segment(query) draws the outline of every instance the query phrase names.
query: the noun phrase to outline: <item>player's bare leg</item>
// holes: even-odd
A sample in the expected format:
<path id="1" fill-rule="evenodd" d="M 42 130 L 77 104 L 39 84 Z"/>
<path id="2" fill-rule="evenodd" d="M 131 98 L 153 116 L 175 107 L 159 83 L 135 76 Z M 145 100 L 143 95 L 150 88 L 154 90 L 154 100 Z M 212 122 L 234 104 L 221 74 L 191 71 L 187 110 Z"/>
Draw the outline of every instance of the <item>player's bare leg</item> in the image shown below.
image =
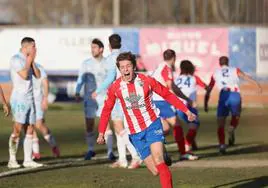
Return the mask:
<path id="1" fill-rule="evenodd" d="M 225 137 L 225 132 L 224 128 L 225 130 L 226 117 L 218 117 L 217 119 L 218 127 L 218 131 L 217 131 L 219 143 L 219 151 L 221 154 L 225 154 L 226 152 Z"/>
<path id="2" fill-rule="evenodd" d="M 50 146 L 52 150 L 52 152 L 55 157 L 59 157 L 60 156 L 60 152 L 55 140 L 54 136 L 52 135 L 50 130 L 45 123 L 45 120 L 43 119 L 39 120 L 37 120 L 36 123 L 35 127 L 41 132 L 44 138 Z"/>
<path id="3" fill-rule="evenodd" d="M 163 143 L 161 142 L 155 142 L 150 145 L 151 154 L 156 167 L 160 178 L 160 180 L 162 187 L 169 188 L 173 187 L 172 184 L 172 175 L 168 167 L 165 163 L 164 161 L 163 150 Z"/>
<path id="4" fill-rule="evenodd" d="M 92 160 L 90 159 L 96 155 L 96 153 L 94 151 L 95 140 L 94 127 L 95 119 L 93 118 L 85 118 L 86 127 L 86 131 L 85 135 L 87 144 L 88 145 L 88 149 L 87 153 L 84 158 L 86 160 Z"/>
<path id="5" fill-rule="evenodd" d="M 23 126 L 19 123 L 15 122 L 13 126 L 13 130 L 11 136 L 10 134 L 9 143 L 9 157 L 8 168 L 19 168 L 20 166 L 17 161 L 16 156 L 18 148 L 20 135 L 22 127 Z"/>
<path id="6" fill-rule="evenodd" d="M 172 161 L 169 155 L 168 154 L 167 150 L 166 149 L 165 144 L 163 144 L 163 152 L 164 160 L 166 164 L 166 165 L 170 166 L 172 165 Z M 161 117 L 161 122 L 163 127 L 163 131 L 164 135 L 168 135 L 168 134 L 170 130 L 170 125 L 166 119 L 162 119 Z"/>
<path id="7" fill-rule="evenodd" d="M 149 155 L 145 160 L 144 158 L 144 163 L 149 171 L 154 175 L 157 176 L 158 174 L 158 170 L 157 169 L 154 161 L 152 155 Z"/>

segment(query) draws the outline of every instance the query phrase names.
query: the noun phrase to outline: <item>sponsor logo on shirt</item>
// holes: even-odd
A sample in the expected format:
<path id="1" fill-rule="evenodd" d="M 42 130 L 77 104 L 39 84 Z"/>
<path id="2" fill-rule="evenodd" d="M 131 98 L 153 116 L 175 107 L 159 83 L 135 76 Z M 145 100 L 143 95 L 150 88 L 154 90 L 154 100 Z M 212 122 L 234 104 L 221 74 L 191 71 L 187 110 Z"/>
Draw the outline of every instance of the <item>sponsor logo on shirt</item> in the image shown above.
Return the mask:
<path id="1" fill-rule="evenodd" d="M 139 102 L 142 97 L 143 96 L 137 95 L 135 94 L 137 93 L 130 93 L 128 97 L 125 98 L 125 100 L 129 102 L 131 105 L 132 106 L 127 106 L 128 111 L 130 109 L 136 109 L 141 108 L 145 106 L 145 104 L 139 104 Z"/>

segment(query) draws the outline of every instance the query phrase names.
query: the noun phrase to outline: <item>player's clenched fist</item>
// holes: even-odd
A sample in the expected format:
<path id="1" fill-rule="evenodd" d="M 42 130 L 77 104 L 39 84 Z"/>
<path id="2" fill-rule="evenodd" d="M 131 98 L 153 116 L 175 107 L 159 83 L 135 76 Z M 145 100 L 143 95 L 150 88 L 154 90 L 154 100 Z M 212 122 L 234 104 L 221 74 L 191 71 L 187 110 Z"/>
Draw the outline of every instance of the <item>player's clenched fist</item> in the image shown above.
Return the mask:
<path id="1" fill-rule="evenodd" d="M 187 116 L 189 121 L 193 121 L 196 120 L 196 115 L 191 112 L 188 110 L 186 113 Z"/>
<path id="2" fill-rule="evenodd" d="M 99 134 L 99 135 L 97 139 L 97 143 L 100 144 L 105 144 L 104 134 L 100 133 Z"/>

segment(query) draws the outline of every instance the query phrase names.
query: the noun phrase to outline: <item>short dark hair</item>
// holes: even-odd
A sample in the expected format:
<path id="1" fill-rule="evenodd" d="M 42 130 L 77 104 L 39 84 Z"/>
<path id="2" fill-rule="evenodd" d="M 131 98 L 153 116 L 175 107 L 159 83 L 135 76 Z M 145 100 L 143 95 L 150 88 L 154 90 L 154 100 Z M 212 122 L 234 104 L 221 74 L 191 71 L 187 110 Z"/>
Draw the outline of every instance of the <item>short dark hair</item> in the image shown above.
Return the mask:
<path id="1" fill-rule="evenodd" d="M 29 37 L 24 37 L 21 41 L 21 45 L 25 43 L 28 43 L 35 42 L 35 40 L 33 38 Z"/>
<path id="2" fill-rule="evenodd" d="M 92 44 L 95 44 L 99 46 L 99 48 L 104 48 L 104 44 L 98 39 L 96 38 L 92 40 Z"/>
<path id="3" fill-rule="evenodd" d="M 109 42 L 112 49 L 120 49 L 121 47 L 121 37 L 117 34 L 112 34 L 109 38 Z"/>
<path id="4" fill-rule="evenodd" d="M 227 56 L 222 56 L 219 58 L 219 62 L 220 66 L 227 65 L 228 66 L 229 64 L 229 60 Z"/>
<path id="5" fill-rule="evenodd" d="M 163 55 L 163 59 L 166 61 L 173 59 L 171 58 L 176 58 L 176 54 L 175 51 L 171 49 L 168 49 L 164 51 Z"/>
<path id="6" fill-rule="evenodd" d="M 191 61 L 187 60 L 182 60 L 180 64 L 181 73 L 179 74 L 188 74 L 193 75 L 195 71 L 195 67 Z"/>
<path id="7" fill-rule="evenodd" d="M 136 59 L 135 55 L 130 52 L 122 52 L 124 53 L 120 53 L 117 58 L 116 60 L 116 64 L 119 69 L 119 61 L 127 60 L 131 61 L 132 64 L 134 69 L 136 68 Z"/>

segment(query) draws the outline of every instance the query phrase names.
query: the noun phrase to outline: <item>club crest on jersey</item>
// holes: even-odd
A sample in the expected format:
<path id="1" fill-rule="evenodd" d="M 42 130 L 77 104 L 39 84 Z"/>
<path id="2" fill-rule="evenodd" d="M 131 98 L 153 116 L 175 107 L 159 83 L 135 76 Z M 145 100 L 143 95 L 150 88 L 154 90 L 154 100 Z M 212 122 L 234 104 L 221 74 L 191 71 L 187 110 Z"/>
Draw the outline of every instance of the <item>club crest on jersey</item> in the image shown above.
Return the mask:
<path id="1" fill-rule="evenodd" d="M 128 106 L 127 109 L 136 109 L 141 107 L 139 104 L 139 100 L 143 97 L 139 95 L 136 95 L 136 93 L 132 93 L 134 92 L 130 93 L 128 97 L 125 98 L 126 102 L 127 100 L 131 105 L 132 106 Z"/>
<path id="2" fill-rule="evenodd" d="M 138 83 L 142 88 L 144 86 L 144 82 L 141 80 L 139 80 Z"/>

